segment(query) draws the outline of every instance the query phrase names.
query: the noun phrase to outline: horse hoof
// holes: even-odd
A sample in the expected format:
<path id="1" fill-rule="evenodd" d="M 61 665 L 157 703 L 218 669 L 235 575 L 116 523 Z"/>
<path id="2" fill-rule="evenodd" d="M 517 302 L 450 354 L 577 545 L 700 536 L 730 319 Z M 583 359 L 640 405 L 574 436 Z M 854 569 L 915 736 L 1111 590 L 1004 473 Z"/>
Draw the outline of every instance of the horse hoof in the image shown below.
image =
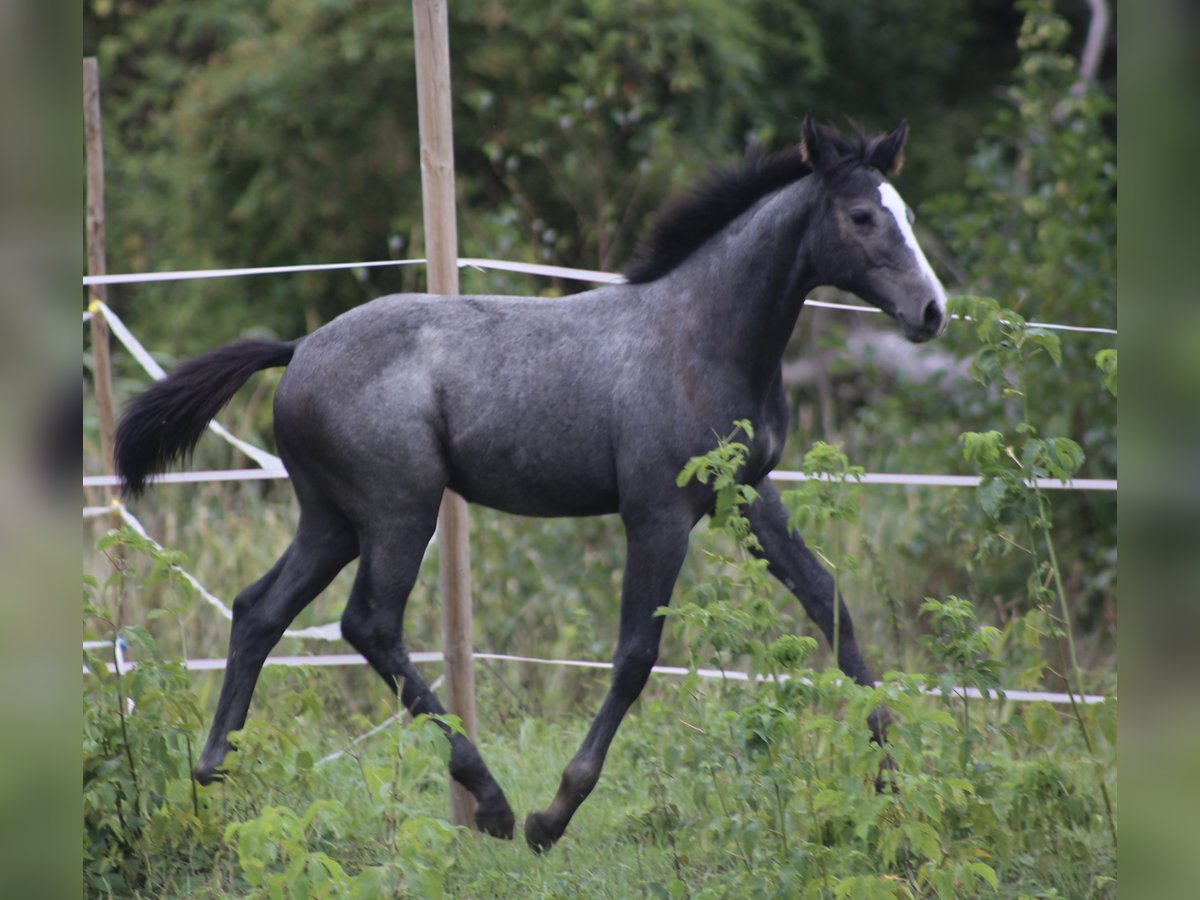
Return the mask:
<path id="1" fill-rule="evenodd" d="M 560 836 L 553 834 L 548 824 L 548 818 L 545 813 L 532 813 L 527 816 L 524 828 L 526 841 L 534 852 L 540 854 L 549 850 Z"/>
<path id="2" fill-rule="evenodd" d="M 515 816 L 511 809 L 505 801 L 500 803 L 492 805 L 479 804 L 476 809 L 475 816 L 475 824 L 477 829 L 491 836 L 506 840 L 513 840 L 515 828 Z"/>
<path id="3" fill-rule="evenodd" d="M 192 775 L 195 781 L 204 786 L 208 786 L 215 782 L 220 782 L 225 780 L 226 773 L 222 770 L 218 768 L 206 766 L 202 764 L 197 764 L 192 771 Z"/>

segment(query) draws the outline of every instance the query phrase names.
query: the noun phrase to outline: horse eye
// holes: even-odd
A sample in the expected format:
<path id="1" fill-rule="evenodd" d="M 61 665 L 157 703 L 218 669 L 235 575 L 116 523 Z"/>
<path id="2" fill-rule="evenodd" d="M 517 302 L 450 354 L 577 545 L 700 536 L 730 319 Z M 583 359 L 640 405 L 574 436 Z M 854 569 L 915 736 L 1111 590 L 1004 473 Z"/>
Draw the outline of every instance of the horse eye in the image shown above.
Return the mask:
<path id="1" fill-rule="evenodd" d="M 871 209 L 860 207 L 850 210 L 849 214 L 853 223 L 864 226 L 872 224 L 873 216 Z"/>

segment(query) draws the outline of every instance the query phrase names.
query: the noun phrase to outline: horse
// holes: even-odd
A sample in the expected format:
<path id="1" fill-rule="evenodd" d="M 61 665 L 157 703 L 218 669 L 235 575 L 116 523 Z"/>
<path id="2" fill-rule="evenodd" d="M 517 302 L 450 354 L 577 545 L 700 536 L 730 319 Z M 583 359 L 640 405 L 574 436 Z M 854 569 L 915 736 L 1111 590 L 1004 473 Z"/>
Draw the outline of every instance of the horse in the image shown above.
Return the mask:
<path id="1" fill-rule="evenodd" d="M 550 849 L 596 784 L 618 725 L 645 685 L 657 659 L 664 619 L 654 613 L 669 602 L 694 526 L 715 507 L 711 486 L 675 483 L 687 460 L 710 450 L 732 421 L 751 420 L 754 432 L 740 478 L 760 495 L 746 513 L 770 572 L 792 592 L 832 645 L 837 603 L 837 664 L 858 683 L 872 684 L 848 611 L 829 574 L 789 523 L 778 493 L 766 476 L 780 460 L 790 421 L 780 362 L 809 291 L 825 284 L 853 293 L 890 315 L 914 344 L 935 338 L 947 327 L 946 293 L 914 236 L 911 211 L 888 179 L 901 168 L 908 122 L 883 135 L 846 134 L 804 118 L 799 143 L 772 155 L 751 152 L 741 166 L 718 172 L 660 212 L 620 282 L 561 299 L 511 296 L 391 295 L 373 299 L 294 341 L 241 340 L 189 360 L 131 400 L 116 432 L 115 457 L 125 496 L 137 497 L 151 476 L 190 454 L 205 427 L 255 371 L 286 366 L 274 397 L 274 433 L 300 508 L 297 532 L 275 565 L 235 599 L 226 670 L 209 736 L 192 774 L 203 785 L 221 778 L 231 730 L 242 728 L 263 662 L 290 623 L 352 559 L 360 562 L 341 621 L 342 634 L 415 715 L 445 712 L 410 659 L 403 638 L 404 611 L 446 490 L 493 509 L 537 518 L 619 514 L 628 537 L 610 689 L 548 807 L 525 819 L 524 836 L 535 852 Z M 444 727 L 450 743 L 449 775 L 476 798 L 475 828 L 511 840 L 517 821 L 504 793 L 468 736 Z M 885 741 L 886 710 L 869 720 L 873 740 Z"/>

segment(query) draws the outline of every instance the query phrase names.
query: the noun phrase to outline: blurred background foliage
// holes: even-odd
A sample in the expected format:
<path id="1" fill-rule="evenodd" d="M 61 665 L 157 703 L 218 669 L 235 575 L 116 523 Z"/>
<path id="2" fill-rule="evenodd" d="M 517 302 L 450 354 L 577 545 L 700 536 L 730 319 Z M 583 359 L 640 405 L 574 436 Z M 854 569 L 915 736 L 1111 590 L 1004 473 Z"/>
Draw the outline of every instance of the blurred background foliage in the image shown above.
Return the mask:
<path id="1" fill-rule="evenodd" d="M 714 164 L 737 160 L 751 140 L 775 148 L 796 140 L 804 112 L 880 130 L 907 116 L 913 128 L 903 188 L 913 206 L 942 193 L 962 193 L 978 143 L 1006 106 L 1004 91 L 1018 65 L 1020 10 L 1001 0 L 881 3 L 691 0 L 538 2 L 477 0 L 449 5 L 463 255 L 529 258 L 610 270 L 625 261 L 648 214 Z M 108 170 L 110 269 L 121 272 L 178 267 L 263 265 L 420 255 L 420 187 L 410 6 L 383 0 L 208 0 L 202 3 L 90 0 L 85 5 L 85 52 L 100 57 Z M 256 326 L 295 333 L 377 293 L 420 285 L 420 274 L 375 271 L 361 281 L 344 274 L 136 288 L 140 307 L 159 306 L 153 319 L 189 349 L 208 345 L 207 335 L 178 327 L 218 319 L 234 331 Z"/>
<path id="2" fill-rule="evenodd" d="M 774 150 L 796 140 L 804 113 L 875 132 L 908 118 L 912 132 L 898 186 L 918 214 L 917 232 L 951 292 L 989 295 L 1030 319 L 1112 327 L 1116 318 L 1115 30 L 1110 29 L 1097 71 L 1080 73 L 1092 7 L 1082 0 L 747 1 L 703 0 L 467 0 L 449 4 L 461 255 L 619 270 L 655 208 L 716 165 L 736 162 L 753 142 Z M 100 58 L 105 134 L 110 272 L 418 257 L 423 249 L 411 6 L 390 0 L 84 0 L 84 52 Z M 796 431 L 782 466 L 792 468 L 815 439 L 843 445 L 852 462 L 872 471 L 965 472 L 957 436 L 1017 422 L 1012 399 L 979 387 L 965 373 L 977 343 L 966 328 L 894 359 L 890 329 L 874 318 L 811 310 L 802 317 L 787 363 Z M 914 661 L 918 609 L 924 596 L 971 595 L 982 615 L 1001 624 L 1026 609 L 1024 574 L 973 557 L 985 523 L 970 491 L 880 488 L 864 491 L 863 513 L 846 546 L 862 563 L 845 591 L 880 669 Z M 606 656 L 615 630 L 615 576 L 623 551 L 619 523 L 532 523 L 481 513 L 476 521 L 477 642 L 481 649 Z M 110 303 L 166 365 L 241 335 L 295 337 L 372 296 L 424 287 L 419 267 L 109 288 Z M 227 597 L 261 573 L 286 544 L 293 517 L 286 483 L 162 490 L 138 511 L 163 541 L 186 551 L 203 580 Z M 1055 494 L 1055 526 L 1086 659 L 1101 684 L 1115 673 L 1116 495 Z M 1087 454 L 1083 477 L 1116 477 L 1116 406 L 1092 360 L 1112 336 L 1063 335 L 1063 365 L 1026 373 L 1032 416 L 1043 433 L 1074 438 Z M 279 373 L 266 373 L 238 398 L 223 420 L 236 432 L 271 446 L 269 393 Z M 566 294 L 586 285 L 464 270 L 465 292 Z M 412 605 L 427 646 L 436 642 L 435 579 L 424 578 Z M 242 465 L 223 443 L 205 441 L 196 465 Z M 144 383 L 140 372 L 117 353 L 119 400 Z M 98 470 L 94 412 L 85 405 L 85 469 Z M 332 619 L 330 602 L 321 601 L 312 621 Z"/>

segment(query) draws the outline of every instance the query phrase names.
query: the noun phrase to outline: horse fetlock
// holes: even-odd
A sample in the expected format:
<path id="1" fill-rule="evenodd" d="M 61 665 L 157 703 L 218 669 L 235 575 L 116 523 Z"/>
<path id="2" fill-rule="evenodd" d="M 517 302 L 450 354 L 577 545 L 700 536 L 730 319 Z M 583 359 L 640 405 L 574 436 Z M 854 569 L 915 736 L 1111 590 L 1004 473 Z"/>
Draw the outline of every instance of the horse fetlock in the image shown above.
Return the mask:
<path id="1" fill-rule="evenodd" d="M 226 757 L 233 748 L 226 739 L 205 748 L 192 771 L 193 778 L 201 785 L 207 786 L 217 781 L 223 781 L 226 773 L 220 767 Z"/>
<path id="2" fill-rule="evenodd" d="M 534 852 L 540 854 L 549 850 L 557 840 L 561 837 L 563 829 L 556 827 L 552 817 L 546 812 L 535 812 L 527 816 L 524 827 L 525 836 L 527 843 Z"/>
<path id="3" fill-rule="evenodd" d="M 576 759 L 571 761 L 563 772 L 556 802 L 564 802 L 573 806 L 583 801 L 590 793 L 598 782 L 600 775 L 600 766 L 591 759 Z"/>
<path id="4" fill-rule="evenodd" d="M 215 763 L 207 762 L 203 759 L 195 765 L 192 771 L 192 775 L 195 781 L 204 786 L 208 786 L 215 782 L 219 782 L 224 780 L 226 775 L 225 771 L 219 768 L 219 762 Z"/>
<path id="5" fill-rule="evenodd" d="M 872 736 L 872 741 L 881 745 L 887 743 L 887 729 L 896 721 L 887 707 L 879 706 L 874 709 L 868 717 L 868 723 Z"/>

